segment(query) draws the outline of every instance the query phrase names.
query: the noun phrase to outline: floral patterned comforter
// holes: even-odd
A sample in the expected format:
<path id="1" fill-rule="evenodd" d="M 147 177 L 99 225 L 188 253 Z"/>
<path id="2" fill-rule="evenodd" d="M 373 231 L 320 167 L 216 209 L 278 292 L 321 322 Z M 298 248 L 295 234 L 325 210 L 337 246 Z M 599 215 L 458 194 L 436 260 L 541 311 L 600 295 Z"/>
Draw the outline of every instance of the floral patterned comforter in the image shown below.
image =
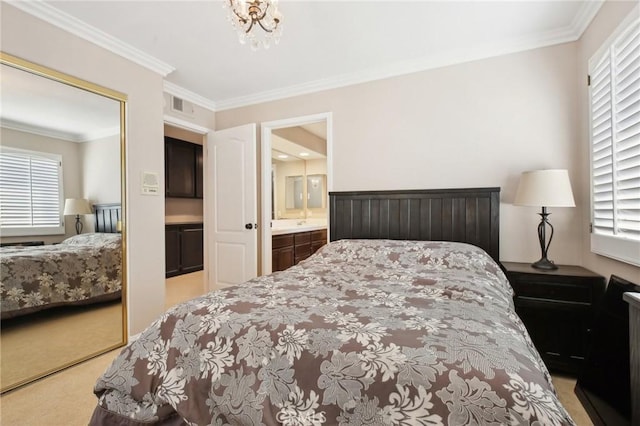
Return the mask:
<path id="1" fill-rule="evenodd" d="M 108 424 L 273 425 L 468 425 L 570 425 L 574 423 L 559 402 L 546 369 L 513 308 L 511 287 L 500 269 L 486 253 L 476 247 L 459 243 L 367 240 L 346 240 L 331 243 L 297 266 L 183 303 L 165 313 L 122 351 L 98 381 L 94 390 L 99 399 L 90 424 Z"/>
<path id="2" fill-rule="evenodd" d="M 91 233 L 71 237 L 56 245 L 32 246 L 23 247 L 13 246 L 0 248 L 0 278 L 1 319 L 11 318 L 57 306 L 68 305 L 78 305 L 110 300 L 119 298 L 121 293 L 121 234 Z"/>

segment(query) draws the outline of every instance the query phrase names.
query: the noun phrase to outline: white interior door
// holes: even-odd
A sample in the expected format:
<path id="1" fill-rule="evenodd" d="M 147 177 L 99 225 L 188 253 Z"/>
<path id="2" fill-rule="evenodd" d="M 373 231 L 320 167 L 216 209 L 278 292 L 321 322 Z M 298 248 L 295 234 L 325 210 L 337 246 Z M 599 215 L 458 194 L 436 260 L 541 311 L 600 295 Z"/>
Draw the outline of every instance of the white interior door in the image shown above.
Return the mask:
<path id="1" fill-rule="evenodd" d="M 208 244 L 208 262 L 209 288 L 219 288 L 242 283 L 257 276 L 257 259 L 256 156 L 256 124 L 248 125 L 207 133 L 207 179 L 205 199 L 207 204 L 205 211 L 207 216 L 205 226 L 206 240 Z"/>

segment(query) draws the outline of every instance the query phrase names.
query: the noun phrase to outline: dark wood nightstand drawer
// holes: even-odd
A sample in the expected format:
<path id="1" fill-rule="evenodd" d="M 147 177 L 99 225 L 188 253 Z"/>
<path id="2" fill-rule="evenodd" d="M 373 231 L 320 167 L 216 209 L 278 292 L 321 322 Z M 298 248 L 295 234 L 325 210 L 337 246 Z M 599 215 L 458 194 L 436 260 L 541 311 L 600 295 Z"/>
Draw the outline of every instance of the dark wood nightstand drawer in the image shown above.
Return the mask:
<path id="1" fill-rule="evenodd" d="M 525 282 L 516 279 L 511 282 L 517 297 L 568 302 L 577 302 L 591 304 L 593 297 L 591 287 L 587 286 L 577 286 L 572 284 L 552 283 L 539 281 L 534 279 L 530 279 Z"/>
<path id="2" fill-rule="evenodd" d="M 558 265 L 558 270 L 548 271 L 535 270 L 528 263 L 502 262 L 509 280 L 514 290 L 514 304 L 517 312 L 528 330 L 533 342 L 549 369 L 574 374 L 579 371 L 588 352 L 595 309 L 604 293 L 604 277 L 578 266 L 572 265 Z"/>

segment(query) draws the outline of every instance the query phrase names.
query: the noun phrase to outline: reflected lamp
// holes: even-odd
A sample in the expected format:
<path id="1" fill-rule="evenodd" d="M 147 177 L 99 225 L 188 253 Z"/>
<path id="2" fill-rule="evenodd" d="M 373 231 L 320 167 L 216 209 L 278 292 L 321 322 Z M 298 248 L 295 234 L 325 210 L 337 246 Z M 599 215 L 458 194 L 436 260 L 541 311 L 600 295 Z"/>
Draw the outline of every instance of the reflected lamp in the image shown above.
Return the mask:
<path id="1" fill-rule="evenodd" d="M 62 213 L 66 216 L 75 215 L 76 219 L 75 226 L 77 235 L 81 233 L 83 228 L 83 224 L 80 218 L 80 215 L 86 215 L 92 213 L 89 203 L 86 199 L 65 199 L 64 213 Z"/>

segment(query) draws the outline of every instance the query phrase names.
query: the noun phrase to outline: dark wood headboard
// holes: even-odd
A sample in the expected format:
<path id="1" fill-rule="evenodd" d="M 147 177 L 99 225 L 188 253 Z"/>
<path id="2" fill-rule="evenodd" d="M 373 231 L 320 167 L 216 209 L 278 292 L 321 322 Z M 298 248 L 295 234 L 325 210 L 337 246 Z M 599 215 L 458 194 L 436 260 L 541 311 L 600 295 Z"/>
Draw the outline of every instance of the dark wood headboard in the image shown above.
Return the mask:
<path id="1" fill-rule="evenodd" d="M 499 261 L 499 225 L 500 187 L 487 188 L 374 191 L 330 192 L 330 240 L 351 239 L 382 239 L 447 241 L 466 242 L 480 247 L 490 254 L 494 260 Z"/>
<path id="2" fill-rule="evenodd" d="M 95 220 L 95 232 L 100 233 L 118 233 L 118 222 L 121 220 L 122 212 L 120 203 L 111 203 L 107 204 L 94 204 Z"/>

